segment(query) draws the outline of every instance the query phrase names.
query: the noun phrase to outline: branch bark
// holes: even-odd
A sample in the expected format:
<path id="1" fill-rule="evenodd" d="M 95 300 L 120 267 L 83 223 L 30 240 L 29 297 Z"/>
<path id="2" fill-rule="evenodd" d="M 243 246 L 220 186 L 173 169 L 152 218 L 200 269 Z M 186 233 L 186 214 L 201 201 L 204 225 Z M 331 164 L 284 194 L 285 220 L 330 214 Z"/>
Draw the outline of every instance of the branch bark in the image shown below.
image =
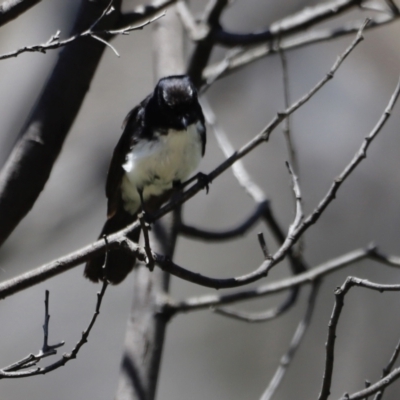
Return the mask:
<path id="1" fill-rule="evenodd" d="M 158 269 L 151 272 L 146 267 L 139 267 L 134 270 L 134 297 L 127 329 L 119 382 L 115 400 L 151 400 L 155 398 L 156 389 L 166 327 L 170 315 L 164 312 L 169 285 L 169 274 Z M 154 40 L 155 46 L 155 74 L 156 80 L 163 76 L 184 72 L 183 51 L 183 38 L 182 29 L 173 6 L 169 11 L 166 17 L 155 24 Z M 179 219 L 180 208 L 155 224 L 152 232 L 151 247 L 153 251 L 158 251 L 172 257 L 174 250 L 177 233 L 177 223 Z"/>
<path id="2" fill-rule="evenodd" d="M 0 245 L 5 241 L 19 223 L 31 209 L 46 184 L 54 164 L 62 148 L 64 141 L 85 97 L 105 47 L 103 43 L 85 38 L 63 49 L 57 63 L 48 80 L 38 101 L 20 134 L 20 138 L 14 148 L 0 174 Z M 99 0 L 90 2 L 83 1 L 78 12 L 71 35 L 83 31 L 93 24 L 107 6 L 110 1 Z M 107 16 L 99 22 L 98 29 L 112 28 L 118 18 L 121 0 L 117 0 L 113 3 L 116 11 Z"/>

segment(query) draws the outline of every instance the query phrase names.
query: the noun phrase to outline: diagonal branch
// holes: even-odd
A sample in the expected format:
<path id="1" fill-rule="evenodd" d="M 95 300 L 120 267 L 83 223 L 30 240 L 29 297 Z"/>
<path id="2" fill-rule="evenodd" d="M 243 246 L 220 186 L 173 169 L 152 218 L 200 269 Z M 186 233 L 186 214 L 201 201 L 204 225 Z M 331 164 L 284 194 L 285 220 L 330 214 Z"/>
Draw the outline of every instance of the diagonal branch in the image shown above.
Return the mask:
<path id="1" fill-rule="evenodd" d="M 362 21 L 352 21 L 340 27 L 315 30 L 299 34 L 295 36 L 280 40 L 279 50 L 269 44 L 266 44 L 248 48 L 236 48 L 229 51 L 224 59 L 208 66 L 203 70 L 202 82 L 208 86 L 215 81 L 248 65 L 269 55 L 275 54 L 280 50 L 287 51 L 334 39 L 357 32 L 362 24 Z M 376 18 L 372 18 L 366 29 L 370 29 L 382 26 L 398 20 L 398 16 L 389 16 L 385 15 Z"/>
<path id="2" fill-rule="evenodd" d="M 371 259 L 388 266 L 400 268 L 400 257 L 392 256 L 387 256 L 381 253 L 373 246 L 367 247 L 369 248 L 356 250 L 326 262 L 298 275 L 262 285 L 258 287 L 226 294 L 208 294 L 197 297 L 192 297 L 176 303 L 171 303 L 168 306 L 172 314 L 180 312 L 186 312 L 200 310 L 218 306 L 275 294 L 289 289 L 295 286 L 307 284 L 314 282 L 314 281 L 343 268 L 366 259 Z"/>
<path id="3" fill-rule="evenodd" d="M 5 0 L 0 5 L 0 26 L 5 24 L 16 18 L 35 5 L 42 0 Z"/>
<path id="4" fill-rule="evenodd" d="M 300 345 L 311 322 L 320 285 L 320 280 L 316 280 L 313 284 L 308 299 L 307 308 L 304 316 L 298 325 L 287 351 L 282 357 L 278 367 L 274 375 L 267 388 L 264 392 L 260 400 L 269 400 L 272 398 L 283 379 Z"/>
<path id="5" fill-rule="evenodd" d="M 391 372 L 394 365 L 399 356 L 400 352 L 400 339 L 397 344 L 389 362 L 385 368 L 383 369 L 382 378 L 383 379 Z M 383 396 L 384 392 L 384 388 L 375 394 L 374 400 L 381 400 Z"/>
<path id="6" fill-rule="evenodd" d="M 87 40 L 81 40 L 64 48 L 30 116 L 23 129 L 17 142 L 0 174 L 0 245 L 4 242 L 19 223 L 31 209 L 46 184 L 54 164 L 62 148 L 64 141 L 86 95 L 104 49 L 104 44 Z M 71 34 L 82 32 L 100 16 L 108 3 L 103 0 L 95 2 L 82 2 Z M 121 0 L 116 0 L 113 5 L 117 11 L 108 15 L 99 22 L 98 29 L 107 29 L 112 28 L 116 20 Z"/>

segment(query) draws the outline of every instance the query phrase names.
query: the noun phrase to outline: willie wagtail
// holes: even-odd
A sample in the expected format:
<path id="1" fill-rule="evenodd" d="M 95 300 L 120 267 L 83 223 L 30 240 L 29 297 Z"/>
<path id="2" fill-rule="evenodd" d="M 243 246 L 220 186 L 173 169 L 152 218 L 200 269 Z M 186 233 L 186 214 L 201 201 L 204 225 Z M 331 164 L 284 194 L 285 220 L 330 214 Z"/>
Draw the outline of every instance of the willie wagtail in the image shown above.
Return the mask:
<path id="1" fill-rule="evenodd" d="M 157 84 L 153 93 L 147 97 L 127 115 L 122 127 L 123 133 L 114 151 L 107 176 L 106 191 L 108 202 L 107 219 L 99 237 L 119 231 L 134 221 L 143 205 L 146 212 L 155 212 L 169 199 L 175 187 L 185 181 L 197 167 L 205 151 L 206 141 L 206 131 L 202 109 L 198 101 L 196 89 L 187 75 L 163 77 Z M 135 264 L 135 256 L 124 251 L 110 250 L 108 254 L 95 257 L 86 263 L 84 275 L 92 281 L 107 280 L 113 284 L 119 284 L 129 273 Z M 128 235 L 131 240 L 138 243 L 140 231 Z"/>

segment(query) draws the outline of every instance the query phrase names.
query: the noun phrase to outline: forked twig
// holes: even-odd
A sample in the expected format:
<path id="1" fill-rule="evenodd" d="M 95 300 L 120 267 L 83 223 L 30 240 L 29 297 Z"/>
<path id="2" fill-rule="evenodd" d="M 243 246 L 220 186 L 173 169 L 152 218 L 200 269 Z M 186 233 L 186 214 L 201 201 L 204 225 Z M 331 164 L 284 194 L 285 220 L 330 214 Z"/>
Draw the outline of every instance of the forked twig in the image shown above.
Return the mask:
<path id="1" fill-rule="evenodd" d="M 95 311 L 87 328 L 82 333 L 81 339 L 77 343 L 70 353 L 64 353 L 59 360 L 45 367 L 39 367 L 35 367 L 42 358 L 47 357 L 57 353 L 55 349 L 63 345 L 65 342 L 61 342 L 55 345 L 48 345 L 48 326 L 50 317 L 48 313 L 48 291 L 46 291 L 45 309 L 44 338 L 44 342 L 42 350 L 36 356 L 32 354 L 13 364 L 0 370 L 0 379 L 11 378 L 19 378 L 38 375 L 42 375 L 61 367 L 71 360 L 76 358 L 80 349 L 87 341 L 89 335 L 100 312 L 100 307 L 108 283 L 104 281 L 101 291 L 97 293 L 97 301 Z M 26 368 L 34 367 L 36 368 L 26 370 Z"/>

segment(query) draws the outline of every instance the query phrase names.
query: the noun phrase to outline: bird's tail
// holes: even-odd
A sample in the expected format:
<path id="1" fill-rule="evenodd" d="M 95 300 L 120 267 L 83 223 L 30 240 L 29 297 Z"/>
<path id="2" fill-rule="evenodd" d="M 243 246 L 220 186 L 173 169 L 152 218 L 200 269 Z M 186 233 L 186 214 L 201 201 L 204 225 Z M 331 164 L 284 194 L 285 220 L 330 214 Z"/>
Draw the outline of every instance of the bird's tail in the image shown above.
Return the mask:
<path id="1" fill-rule="evenodd" d="M 86 263 L 84 274 L 91 281 L 96 282 L 104 280 L 108 280 L 112 284 L 117 284 L 123 281 L 133 268 L 136 260 L 135 256 L 123 250 L 118 249 L 108 251 L 107 257 L 103 254 L 93 258 Z M 116 232 L 124 228 L 135 220 L 137 216 L 135 215 L 131 215 L 123 211 L 119 211 L 114 215 L 107 219 L 99 238 Z M 139 240 L 140 230 L 136 231 L 136 232 L 128 234 L 129 239 L 137 243 Z"/>

